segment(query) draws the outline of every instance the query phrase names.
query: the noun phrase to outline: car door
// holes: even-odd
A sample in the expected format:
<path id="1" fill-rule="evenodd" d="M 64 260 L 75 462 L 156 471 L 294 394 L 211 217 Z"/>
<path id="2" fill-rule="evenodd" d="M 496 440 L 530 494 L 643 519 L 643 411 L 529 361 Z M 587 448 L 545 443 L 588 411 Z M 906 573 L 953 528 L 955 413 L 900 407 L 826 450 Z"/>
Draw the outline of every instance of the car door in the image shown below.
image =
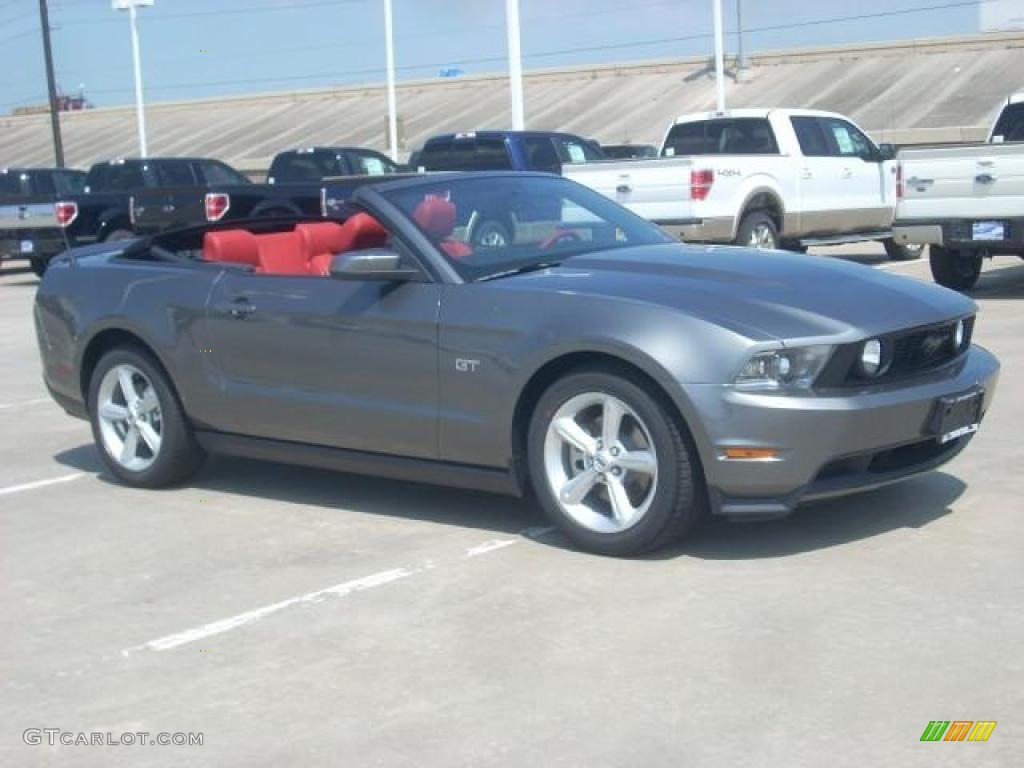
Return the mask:
<path id="1" fill-rule="evenodd" d="M 157 168 L 159 178 L 162 216 L 166 228 L 171 229 L 180 228 L 206 220 L 201 195 L 196 195 L 197 178 L 190 161 L 182 159 L 159 160 Z"/>
<path id="2" fill-rule="evenodd" d="M 241 434 L 363 451 L 427 458 L 437 455 L 437 331 L 440 290 L 432 281 L 402 283 L 346 281 L 317 276 L 257 274 L 228 267 L 217 282 L 209 298 L 207 320 L 212 355 L 220 374 L 224 429 Z"/>
<path id="3" fill-rule="evenodd" d="M 849 121 L 831 117 L 821 119 L 829 138 L 832 142 L 835 155 L 840 159 L 840 195 L 846 206 L 842 208 L 844 230 L 867 230 L 888 228 L 892 219 L 892 201 L 889 193 L 887 173 L 892 171 L 893 165 L 880 162 L 878 150 L 868 137 Z"/>

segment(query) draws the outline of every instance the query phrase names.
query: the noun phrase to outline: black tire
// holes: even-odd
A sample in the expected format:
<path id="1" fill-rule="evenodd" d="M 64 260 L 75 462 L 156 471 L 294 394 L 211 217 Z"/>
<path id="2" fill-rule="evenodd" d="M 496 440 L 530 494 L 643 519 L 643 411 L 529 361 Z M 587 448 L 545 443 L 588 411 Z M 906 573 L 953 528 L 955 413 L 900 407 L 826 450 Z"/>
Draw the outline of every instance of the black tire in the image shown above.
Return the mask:
<path id="1" fill-rule="evenodd" d="M 911 261 L 916 260 L 922 257 L 927 246 L 914 244 L 900 245 L 890 238 L 882 241 L 884 248 L 889 259 L 896 261 Z"/>
<path id="2" fill-rule="evenodd" d="M 41 257 L 34 257 L 30 259 L 30 267 L 33 273 L 40 278 L 42 278 L 47 270 L 49 260 Z"/>
<path id="3" fill-rule="evenodd" d="M 513 244 L 512 236 L 507 225 L 497 220 L 490 219 L 483 221 L 474 228 L 471 241 L 474 247 L 503 247 Z"/>
<path id="4" fill-rule="evenodd" d="M 88 409 L 95 444 L 105 464 L 120 481 L 129 486 L 147 488 L 161 488 L 182 482 L 195 474 L 205 459 L 205 453 L 196 441 L 193 432 L 171 383 L 160 364 L 147 352 L 134 346 L 117 347 L 104 354 L 95 367 L 90 381 L 88 397 Z M 155 459 L 149 467 L 141 471 L 134 471 L 124 468 L 108 451 L 101 436 L 98 412 L 98 396 L 101 380 L 110 369 L 120 364 L 128 364 L 139 370 L 152 384 L 157 396 L 162 416 L 162 441 Z"/>
<path id="5" fill-rule="evenodd" d="M 136 236 L 131 230 L 123 228 L 115 228 L 107 233 L 103 239 L 104 242 L 113 242 L 130 239 L 136 237 Z"/>
<path id="6" fill-rule="evenodd" d="M 578 547 L 597 554 L 617 556 L 634 556 L 663 547 L 685 535 L 703 516 L 707 508 L 706 493 L 699 459 L 691 437 L 679 423 L 666 399 L 639 376 L 613 369 L 593 368 L 571 373 L 552 384 L 540 398 L 531 416 L 527 440 L 528 465 L 533 492 L 552 523 Z M 548 479 L 545 460 L 545 443 L 550 422 L 560 408 L 572 398 L 585 393 L 609 394 L 628 405 L 643 421 L 657 455 L 657 484 L 650 504 L 641 518 L 626 529 L 612 533 L 595 531 L 582 525 L 562 509 Z M 601 492 L 598 484 L 590 493 Z"/>
<path id="7" fill-rule="evenodd" d="M 788 240 L 790 241 L 781 241 L 781 249 L 795 253 L 806 254 L 810 250 L 808 246 L 802 244 L 798 241 Z"/>
<path id="8" fill-rule="evenodd" d="M 956 250 L 932 245 L 930 248 L 929 259 L 931 271 L 934 279 L 939 285 L 959 291 L 967 291 L 977 283 L 981 270 L 983 254 L 979 251 Z"/>
<path id="9" fill-rule="evenodd" d="M 738 229 L 735 244 L 740 246 L 767 249 L 778 249 L 780 243 L 778 230 L 772 218 L 764 212 L 755 211 L 745 215 L 741 221 Z M 759 230 L 763 233 L 765 238 L 769 238 L 771 242 L 757 247 L 751 243 L 752 235 Z"/>

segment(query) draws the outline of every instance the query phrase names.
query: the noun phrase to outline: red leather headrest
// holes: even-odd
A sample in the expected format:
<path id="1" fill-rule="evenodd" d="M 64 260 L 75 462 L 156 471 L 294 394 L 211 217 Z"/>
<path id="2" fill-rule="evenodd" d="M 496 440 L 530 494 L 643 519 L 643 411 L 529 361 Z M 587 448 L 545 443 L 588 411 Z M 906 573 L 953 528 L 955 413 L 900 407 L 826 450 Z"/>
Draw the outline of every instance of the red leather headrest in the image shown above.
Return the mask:
<path id="1" fill-rule="evenodd" d="M 359 212 L 344 222 L 342 227 L 344 236 L 344 247 L 340 250 L 358 250 L 383 247 L 387 244 L 388 233 L 378 221 L 367 213 Z"/>
<path id="2" fill-rule="evenodd" d="M 441 239 L 449 237 L 455 228 L 456 218 L 456 206 L 446 199 L 429 194 L 416 208 L 413 213 L 413 217 L 417 224 L 431 237 Z"/>
<path id="3" fill-rule="evenodd" d="M 220 262 L 229 262 L 247 264 L 255 267 L 259 267 L 259 251 L 256 237 L 251 233 L 245 230 L 224 230 L 204 233 L 203 256 L 205 261 Z"/>
<path id="4" fill-rule="evenodd" d="M 344 250 L 346 243 L 345 233 L 341 224 L 334 222 L 299 223 L 294 229 L 298 233 L 302 247 L 307 259 L 319 254 L 327 253 L 334 254 Z"/>

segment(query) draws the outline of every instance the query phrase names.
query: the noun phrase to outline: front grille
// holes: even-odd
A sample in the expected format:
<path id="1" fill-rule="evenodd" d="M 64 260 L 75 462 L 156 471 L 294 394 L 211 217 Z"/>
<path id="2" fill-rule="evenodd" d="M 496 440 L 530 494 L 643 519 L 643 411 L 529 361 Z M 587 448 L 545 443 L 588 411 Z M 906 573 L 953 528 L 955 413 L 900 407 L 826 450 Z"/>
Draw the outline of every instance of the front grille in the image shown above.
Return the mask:
<path id="1" fill-rule="evenodd" d="M 927 373 L 951 362 L 961 355 L 970 345 L 975 317 L 964 318 L 964 339 L 960 348 L 955 345 L 955 332 L 957 321 L 953 321 L 894 333 L 879 337 L 883 343 L 886 368 L 882 375 L 874 377 L 867 376 L 860 371 L 858 364 L 862 348 L 862 343 L 849 344 L 838 347 L 832 359 L 816 382 L 818 388 L 827 388 L 861 386 L 868 384 L 885 383 Z"/>

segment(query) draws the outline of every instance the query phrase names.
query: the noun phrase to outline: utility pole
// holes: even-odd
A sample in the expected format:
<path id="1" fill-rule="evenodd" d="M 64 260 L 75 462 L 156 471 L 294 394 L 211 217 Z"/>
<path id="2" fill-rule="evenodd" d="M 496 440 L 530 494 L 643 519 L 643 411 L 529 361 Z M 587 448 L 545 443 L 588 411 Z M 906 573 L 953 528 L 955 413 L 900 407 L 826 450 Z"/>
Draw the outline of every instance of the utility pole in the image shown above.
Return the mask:
<path id="1" fill-rule="evenodd" d="M 518 0 L 506 0 L 506 12 L 511 100 L 512 124 L 513 130 L 524 130 L 525 126 L 524 104 L 521 55 L 519 4 Z"/>
<path id="2" fill-rule="evenodd" d="M 722 11 L 721 0 L 713 0 L 715 55 L 717 110 L 720 114 L 725 111 L 724 53 Z"/>
<path id="3" fill-rule="evenodd" d="M 737 38 L 737 70 L 745 69 L 746 64 L 743 46 L 742 4 L 743 0 L 736 0 L 736 16 Z"/>
<path id="4" fill-rule="evenodd" d="M 399 149 L 398 142 L 398 128 L 396 98 L 394 46 L 393 29 L 392 0 L 384 0 L 385 20 L 387 87 L 389 150 L 392 161 L 398 162 Z"/>
<path id="5" fill-rule="evenodd" d="M 53 141 L 56 166 L 61 169 L 65 165 L 59 117 L 59 109 L 53 64 L 48 13 L 47 0 L 39 0 L 40 15 L 48 90 Z"/>

